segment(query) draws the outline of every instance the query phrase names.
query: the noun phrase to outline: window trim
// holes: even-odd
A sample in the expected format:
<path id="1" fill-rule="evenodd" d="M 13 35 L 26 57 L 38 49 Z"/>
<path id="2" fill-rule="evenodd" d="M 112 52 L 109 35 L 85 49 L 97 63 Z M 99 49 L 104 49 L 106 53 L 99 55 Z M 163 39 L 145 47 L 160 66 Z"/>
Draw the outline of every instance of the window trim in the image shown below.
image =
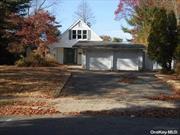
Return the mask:
<path id="1" fill-rule="evenodd" d="M 88 39 L 88 33 L 87 35 L 88 31 L 87 30 L 82 30 L 82 39 Z M 86 38 L 83 37 L 86 36 Z M 83 32 L 85 31 L 86 33 Z"/>
<path id="2" fill-rule="evenodd" d="M 77 39 L 77 31 L 76 30 L 72 30 L 72 39 Z M 75 31 L 75 35 L 74 33 Z"/>
<path id="3" fill-rule="evenodd" d="M 83 40 L 88 39 L 88 30 L 71 30 L 72 35 L 71 33 L 71 39 L 82 39 Z"/>
<path id="4" fill-rule="evenodd" d="M 83 39 L 82 38 L 82 30 L 77 30 L 77 39 Z M 80 33 L 79 34 L 79 32 L 80 32 Z M 81 38 L 79 38 L 79 37 L 80 37 Z"/>

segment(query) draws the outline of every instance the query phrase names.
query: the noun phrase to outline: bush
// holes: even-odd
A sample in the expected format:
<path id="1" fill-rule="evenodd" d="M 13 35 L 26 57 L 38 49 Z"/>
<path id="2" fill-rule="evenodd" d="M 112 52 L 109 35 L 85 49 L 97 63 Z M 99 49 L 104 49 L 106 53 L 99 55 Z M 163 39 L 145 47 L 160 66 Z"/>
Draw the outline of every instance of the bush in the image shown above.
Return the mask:
<path id="1" fill-rule="evenodd" d="M 16 60 L 16 65 L 20 67 L 36 67 L 51 66 L 56 66 L 59 64 L 54 60 L 56 59 L 50 59 L 46 57 L 42 57 L 38 54 L 34 53 L 32 53 L 27 57 L 21 57 L 17 62 Z"/>

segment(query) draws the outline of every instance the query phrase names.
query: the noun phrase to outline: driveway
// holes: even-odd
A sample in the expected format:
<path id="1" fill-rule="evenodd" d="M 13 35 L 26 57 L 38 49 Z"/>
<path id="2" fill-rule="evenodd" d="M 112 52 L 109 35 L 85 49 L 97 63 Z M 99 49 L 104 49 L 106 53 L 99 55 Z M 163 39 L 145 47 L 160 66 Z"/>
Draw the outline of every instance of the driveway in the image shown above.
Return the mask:
<path id="1" fill-rule="evenodd" d="M 75 112 L 90 111 L 88 110 L 95 111 L 107 110 L 122 109 L 142 109 L 152 107 L 158 107 L 175 108 L 178 104 L 173 102 L 161 101 L 156 101 L 146 98 L 150 96 L 155 96 L 162 93 L 170 94 L 170 90 L 167 85 L 156 78 L 154 73 L 144 72 L 101 72 L 79 71 L 73 71 L 72 76 L 68 83 L 63 90 L 61 97 L 55 100 L 54 103 L 57 109 L 61 112 Z"/>

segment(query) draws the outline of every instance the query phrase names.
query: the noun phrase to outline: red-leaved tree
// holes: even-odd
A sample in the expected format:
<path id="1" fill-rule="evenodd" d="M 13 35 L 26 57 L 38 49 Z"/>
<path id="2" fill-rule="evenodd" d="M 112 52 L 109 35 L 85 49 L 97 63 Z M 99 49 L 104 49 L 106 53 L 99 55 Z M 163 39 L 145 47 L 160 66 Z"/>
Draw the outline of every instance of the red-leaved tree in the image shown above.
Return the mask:
<path id="1" fill-rule="evenodd" d="M 134 11 L 135 7 L 143 7 L 141 6 L 146 7 L 163 7 L 168 10 L 173 10 L 177 16 L 179 11 L 180 0 L 160 0 L 162 1 L 156 0 L 119 0 L 119 3 L 117 9 L 115 10 L 115 14 L 117 18 L 128 17 L 126 16 L 132 15 L 132 14 Z"/>
<path id="2" fill-rule="evenodd" d="M 127 16 L 132 13 L 133 9 L 134 11 L 134 6 L 135 8 L 138 4 L 139 6 L 139 0 L 119 0 L 119 3 L 117 8 L 115 12 L 116 17 L 123 17 Z"/>
<path id="3" fill-rule="evenodd" d="M 34 13 L 35 14 L 28 16 L 30 17 L 25 18 L 21 21 L 21 25 L 18 25 L 21 27 L 19 31 L 17 31 L 16 35 L 20 37 L 21 41 L 19 43 L 25 47 L 30 46 L 36 46 L 37 48 L 37 53 L 41 55 L 41 56 L 45 56 L 48 51 L 48 45 L 52 44 L 53 42 L 57 41 L 58 25 L 56 24 L 59 24 L 55 21 L 55 17 L 51 15 L 46 11 L 41 10 Z"/>

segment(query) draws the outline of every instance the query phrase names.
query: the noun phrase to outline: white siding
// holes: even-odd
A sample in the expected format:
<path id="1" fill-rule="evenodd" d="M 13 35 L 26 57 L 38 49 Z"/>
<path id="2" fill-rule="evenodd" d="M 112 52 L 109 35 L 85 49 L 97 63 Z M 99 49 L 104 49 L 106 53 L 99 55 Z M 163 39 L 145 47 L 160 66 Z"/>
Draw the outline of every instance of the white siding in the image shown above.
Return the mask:
<path id="1" fill-rule="evenodd" d="M 151 60 L 148 55 L 146 51 L 145 56 L 145 61 L 144 59 L 145 63 L 145 70 L 153 71 L 156 70 L 162 69 L 162 67 L 158 64 L 157 63 L 157 62 Z"/>
<path id="2" fill-rule="evenodd" d="M 55 55 L 54 53 L 55 59 L 56 59 L 58 63 L 63 64 L 63 60 L 64 50 L 63 48 L 55 48 L 53 49 L 55 53 Z"/>
<path id="3" fill-rule="evenodd" d="M 72 48 L 73 44 L 74 45 L 79 41 L 87 41 L 85 40 L 92 41 L 102 41 L 102 39 L 90 28 L 89 27 L 87 24 L 82 21 L 78 21 L 73 27 L 73 25 L 63 33 L 60 40 L 59 41 L 59 42 L 53 44 L 54 47 L 61 47 L 68 48 Z M 89 40 L 88 38 L 86 39 L 71 39 L 70 41 L 69 36 L 69 30 L 89 30 L 91 31 L 91 35 Z"/>
<path id="4" fill-rule="evenodd" d="M 82 64 L 83 68 L 86 68 L 86 53 L 83 49 L 82 58 Z"/>
<path id="5" fill-rule="evenodd" d="M 77 64 L 81 65 L 82 63 L 82 53 L 83 53 L 82 49 L 77 49 Z"/>
<path id="6" fill-rule="evenodd" d="M 49 46 L 51 50 L 57 50 L 55 51 L 51 51 L 52 54 L 53 52 L 53 56 L 54 54 L 59 63 L 63 64 L 63 52 L 62 48 L 72 48 L 72 46 L 76 44 L 79 41 L 87 41 L 85 40 L 92 41 L 102 41 L 102 39 L 90 28 L 89 27 L 87 24 L 80 20 L 75 23 L 61 35 L 61 38 L 59 38 L 59 41 Z M 84 39 L 72 39 L 72 37 L 70 41 L 69 37 L 69 30 L 84 30 L 91 31 L 90 38 Z M 77 64 L 82 64 L 82 57 L 84 56 L 77 54 Z M 60 49 L 57 49 L 58 48 Z"/>

